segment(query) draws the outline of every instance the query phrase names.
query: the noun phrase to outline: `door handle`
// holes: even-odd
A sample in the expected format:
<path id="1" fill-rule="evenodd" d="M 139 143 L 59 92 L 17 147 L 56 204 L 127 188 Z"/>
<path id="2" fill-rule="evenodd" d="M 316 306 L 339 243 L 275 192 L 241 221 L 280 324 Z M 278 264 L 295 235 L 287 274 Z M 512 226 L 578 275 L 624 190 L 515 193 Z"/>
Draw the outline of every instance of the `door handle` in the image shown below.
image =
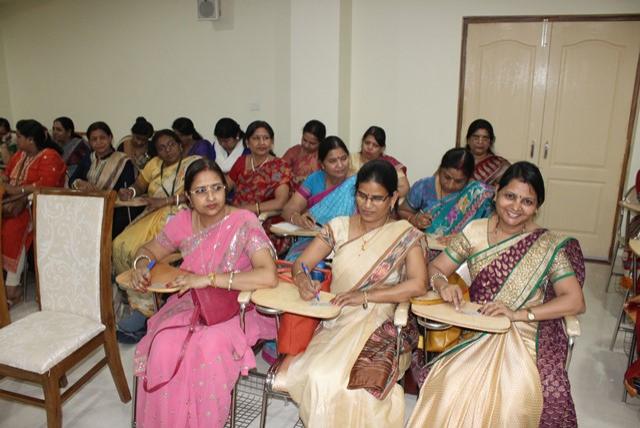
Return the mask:
<path id="1" fill-rule="evenodd" d="M 544 149 L 543 158 L 546 159 L 548 154 L 549 144 L 547 140 L 544 145 Z"/>

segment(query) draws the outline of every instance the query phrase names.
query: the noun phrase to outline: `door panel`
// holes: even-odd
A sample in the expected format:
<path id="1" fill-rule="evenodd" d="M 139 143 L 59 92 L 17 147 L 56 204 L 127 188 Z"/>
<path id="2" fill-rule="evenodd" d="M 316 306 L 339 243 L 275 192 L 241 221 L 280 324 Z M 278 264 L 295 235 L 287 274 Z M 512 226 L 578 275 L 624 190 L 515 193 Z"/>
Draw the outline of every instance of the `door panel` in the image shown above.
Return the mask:
<path id="1" fill-rule="evenodd" d="M 619 183 L 624 153 L 640 43 L 640 22 L 555 22 L 551 30 L 549 65 L 539 163 L 548 184 L 549 204 L 541 220 L 544 226 L 556 231 L 569 234 L 579 239 L 584 251 L 589 257 L 607 259 L 616 208 Z"/>
<path id="2" fill-rule="evenodd" d="M 494 127 L 497 137 L 494 149 L 497 153 L 513 162 L 519 160 L 530 158 L 530 142 L 538 143 L 540 137 L 548 52 L 548 48 L 541 46 L 543 23 L 527 23 L 471 24 L 468 28 L 466 59 L 463 115 L 460 133 L 462 146 L 466 145 L 465 137 L 468 126 L 474 119 L 481 118 L 489 120 Z M 534 147 L 534 157 L 538 153 Z"/>

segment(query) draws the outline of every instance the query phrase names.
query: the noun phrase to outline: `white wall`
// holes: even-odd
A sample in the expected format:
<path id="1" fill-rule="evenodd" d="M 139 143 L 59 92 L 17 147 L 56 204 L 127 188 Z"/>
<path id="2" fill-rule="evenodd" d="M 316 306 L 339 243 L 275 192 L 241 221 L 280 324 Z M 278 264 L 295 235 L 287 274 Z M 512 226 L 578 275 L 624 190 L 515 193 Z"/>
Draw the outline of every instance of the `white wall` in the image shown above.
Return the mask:
<path id="1" fill-rule="evenodd" d="M 350 144 L 352 148 L 358 148 L 362 133 L 369 125 L 378 124 L 387 130 L 388 152 L 407 164 L 410 181 L 430 174 L 436 169 L 441 157 L 447 149 L 455 144 L 462 30 L 462 18 L 468 16 L 640 13 L 640 2 L 636 0 L 566 0 L 561 2 L 554 0 L 476 0 L 440 1 L 406 0 L 393 2 L 386 0 L 353 0 Z M 633 159 L 634 171 L 640 167 L 640 149 Z"/>
<path id="2" fill-rule="evenodd" d="M 12 123 L 12 116 L 8 82 L 7 74 L 7 70 L 5 62 L 4 47 L 2 40 L 2 35 L 0 32 L 0 116 L 9 119 Z M 3 13 L 3 6 L 0 6 L 0 17 Z M 11 126 L 14 126 L 13 122 Z"/>
<path id="3" fill-rule="evenodd" d="M 226 115 L 234 117 L 244 128 L 250 120 L 265 119 L 277 130 L 276 138 L 288 142 L 290 111 L 289 57 L 290 7 L 288 0 L 222 0 L 223 18 L 217 22 L 197 21 L 195 0 L 23 0 L 9 3 L 0 18 L 13 118 L 34 117 L 49 125 L 56 116 L 67 115 L 73 118 L 80 129 L 85 129 L 93 120 L 103 120 L 110 124 L 118 137 L 127 134 L 137 115 L 144 115 L 156 128 L 169 127 L 174 118 L 183 115 L 192 118 L 200 132 L 211 139 L 215 120 Z"/>
<path id="4" fill-rule="evenodd" d="M 215 22 L 197 22 L 195 0 L 5 0 L 0 18 L 0 40 L 4 46 L 4 62 L 0 54 L 0 112 L 13 118 L 34 117 L 48 125 L 58 115 L 70 115 L 82 130 L 93 120 L 106 120 L 118 137 L 126 134 L 136 116 L 143 113 L 157 128 L 168 127 L 176 116 L 189 115 L 203 134 L 210 138 L 215 120 L 224 115 L 235 117 L 243 127 L 258 117 L 270 121 L 276 130 L 276 152 L 298 142 L 304 121 L 316 117 L 326 122 L 329 133 L 337 133 L 356 150 L 363 131 L 373 123 L 387 129 L 389 153 L 407 164 L 411 181 L 432 173 L 445 150 L 455 144 L 462 22 L 463 16 L 640 13 L 639 0 L 483 0 L 460 0 L 453 2 L 430 0 L 222 0 L 222 20 Z M 640 148 L 632 152 L 631 171 L 640 168 Z"/>

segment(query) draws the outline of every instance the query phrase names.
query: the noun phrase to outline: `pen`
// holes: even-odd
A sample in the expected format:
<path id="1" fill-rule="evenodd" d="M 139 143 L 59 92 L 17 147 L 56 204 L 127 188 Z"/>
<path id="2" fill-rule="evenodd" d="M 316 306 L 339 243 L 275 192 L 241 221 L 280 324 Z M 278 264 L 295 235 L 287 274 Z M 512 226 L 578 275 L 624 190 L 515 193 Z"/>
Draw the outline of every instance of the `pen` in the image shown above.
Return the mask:
<path id="1" fill-rule="evenodd" d="M 301 262 L 301 266 L 304 273 L 311 283 L 313 286 L 313 280 L 312 282 L 311 276 L 309 270 L 305 264 Z M 318 290 L 315 294 L 315 300 L 318 301 L 320 300 L 320 293 Z"/>
<path id="2" fill-rule="evenodd" d="M 148 263 L 147 267 L 146 267 L 149 272 L 153 267 L 154 267 L 157 262 L 155 259 L 153 260 L 152 260 Z"/>

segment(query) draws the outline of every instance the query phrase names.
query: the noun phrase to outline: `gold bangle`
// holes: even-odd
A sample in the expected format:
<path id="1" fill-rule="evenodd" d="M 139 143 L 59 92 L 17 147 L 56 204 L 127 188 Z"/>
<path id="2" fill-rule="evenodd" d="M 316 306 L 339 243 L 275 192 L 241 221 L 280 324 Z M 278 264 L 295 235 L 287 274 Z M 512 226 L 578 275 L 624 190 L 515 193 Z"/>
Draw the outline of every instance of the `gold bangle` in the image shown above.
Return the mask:
<path id="1" fill-rule="evenodd" d="M 231 291 L 231 287 L 233 283 L 233 280 L 235 272 L 233 271 L 231 271 L 228 282 L 227 287 L 227 291 Z"/>
<path id="2" fill-rule="evenodd" d="M 208 274 L 209 281 L 211 286 L 215 288 L 216 286 L 216 273 L 214 272 L 212 272 Z"/>
<path id="3" fill-rule="evenodd" d="M 431 288 L 439 294 L 439 290 L 435 287 L 435 280 L 438 279 L 442 279 L 448 283 L 448 279 L 444 274 L 440 272 L 437 272 L 431 276 L 429 281 Z"/>
<path id="4" fill-rule="evenodd" d="M 364 301 L 362 305 L 362 306 L 365 311 L 368 307 L 367 291 L 363 291 L 363 295 Z"/>

